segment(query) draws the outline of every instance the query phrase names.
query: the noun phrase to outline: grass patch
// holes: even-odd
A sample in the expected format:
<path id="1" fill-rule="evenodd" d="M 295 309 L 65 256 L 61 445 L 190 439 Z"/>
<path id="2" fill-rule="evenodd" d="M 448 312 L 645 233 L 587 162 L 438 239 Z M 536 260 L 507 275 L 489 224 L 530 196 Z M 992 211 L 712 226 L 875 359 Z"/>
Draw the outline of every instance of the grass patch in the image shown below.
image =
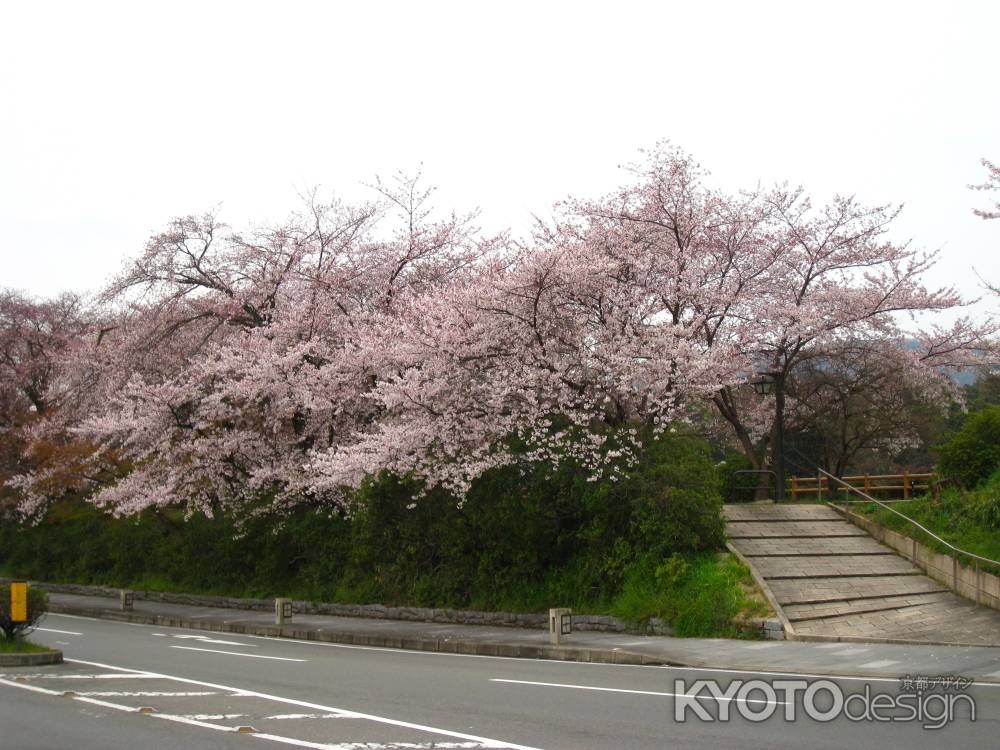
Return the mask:
<path id="1" fill-rule="evenodd" d="M 49 652 L 51 649 L 45 646 L 34 643 L 26 639 L 22 639 L 19 648 L 14 640 L 8 639 L 0 635 L 0 653 L 42 653 Z"/>
<path id="2" fill-rule="evenodd" d="M 1000 518 L 995 518 L 997 507 L 1000 503 L 1000 481 L 992 481 L 972 492 L 953 489 L 943 492 L 939 498 L 928 496 L 893 504 L 895 509 L 918 522 L 948 542 L 963 550 L 1000 561 Z M 885 527 L 911 537 L 943 554 L 955 554 L 950 549 L 898 516 L 873 503 L 851 504 L 852 510 L 879 522 Z M 1000 575 L 1000 567 L 981 563 L 982 569 Z"/>
<path id="3" fill-rule="evenodd" d="M 765 617 L 772 611 L 755 585 L 749 570 L 735 557 L 727 553 L 701 553 L 692 555 L 673 555 L 662 562 L 647 558 L 639 562 L 630 570 L 620 593 L 610 607 L 610 613 L 630 622 L 641 622 L 658 616 L 673 625 L 676 635 L 686 637 L 754 637 L 736 623 L 755 617 Z"/>

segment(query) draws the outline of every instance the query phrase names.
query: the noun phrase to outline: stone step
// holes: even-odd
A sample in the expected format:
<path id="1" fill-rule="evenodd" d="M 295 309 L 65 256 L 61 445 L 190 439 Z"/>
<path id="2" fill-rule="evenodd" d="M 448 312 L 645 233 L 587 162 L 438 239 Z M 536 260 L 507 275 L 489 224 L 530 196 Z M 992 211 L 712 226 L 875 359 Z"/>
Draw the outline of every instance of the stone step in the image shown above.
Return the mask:
<path id="1" fill-rule="evenodd" d="M 795 556 L 788 555 L 784 556 L 754 557 L 749 559 L 765 579 L 772 580 L 795 578 L 818 578 L 842 576 L 884 576 L 917 575 L 922 572 L 905 559 L 887 551 L 880 555 Z"/>
<path id="2" fill-rule="evenodd" d="M 732 504 L 723 506 L 723 514 L 726 519 L 732 521 L 772 521 L 776 522 L 798 520 L 842 520 L 841 516 L 831 508 L 825 505 L 737 505 Z"/>
<path id="3" fill-rule="evenodd" d="M 834 537 L 867 536 L 865 531 L 844 521 L 797 521 L 776 523 L 762 522 L 745 522 L 731 521 L 726 524 L 726 532 L 730 539 L 794 537 L 801 538 L 819 538 Z"/>
<path id="4" fill-rule="evenodd" d="M 881 555 L 891 551 L 870 537 L 854 536 L 850 537 L 804 538 L 740 538 L 732 540 L 733 546 L 748 557 L 760 557 L 780 555 L 811 555 L 822 556 L 845 555 Z"/>
<path id="5" fill-rule="evenodd" d="M 864 614 L 888 611 L 932 603 L 948 595 L 939 593 L 900 596 L 864 598 L 851 601 L 836 601 L 813 604 L 793 604 L 782 607 L 789 620 L 799 622 L 856 614 Z"/>
<path id="6" fill-rule="evenodd" d="M 767 583 L 780 605 L 793 604 L 808 604 L 839 601 L 851 601 L 869 598 L 948 592 L 946 587 L 924 576 L 918 575 L 895 575 L 893 576 L 866 576 L 768 580 Z"/>

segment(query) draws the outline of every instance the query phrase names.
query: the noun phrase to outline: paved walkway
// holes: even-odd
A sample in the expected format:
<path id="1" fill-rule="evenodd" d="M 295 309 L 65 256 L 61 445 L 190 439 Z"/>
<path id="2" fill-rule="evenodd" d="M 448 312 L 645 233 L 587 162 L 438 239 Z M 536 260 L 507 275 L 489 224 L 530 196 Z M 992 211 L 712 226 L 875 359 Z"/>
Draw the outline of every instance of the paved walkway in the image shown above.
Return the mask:
<path id="1" fill-rule="evenodd" d="M 783 610 L 797 636 L 994 645 L 1000 645 L 1000 611 L 980 606 L 951 592 L 947 587 L 922 574 L 911 562 L 874 540 L 863 530 L 842 519 L 837 512 L 825 505 L 742 504 L 724 506 L 729 541 L 757 570 Z"/>

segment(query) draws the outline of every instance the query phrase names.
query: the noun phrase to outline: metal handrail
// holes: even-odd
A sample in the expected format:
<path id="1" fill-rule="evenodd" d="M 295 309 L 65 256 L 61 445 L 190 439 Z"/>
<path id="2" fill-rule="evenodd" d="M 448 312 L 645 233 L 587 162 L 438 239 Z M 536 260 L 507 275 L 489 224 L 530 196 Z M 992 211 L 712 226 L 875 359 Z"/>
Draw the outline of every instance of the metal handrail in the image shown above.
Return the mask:
<path id="1" fill-rule="evenodd" d="M 868 501 L 876 504 L 897 515 L 923 531 L 946 547 L 959 554 L 1000 567 L 1000 561 L 995 560 L 966 551 L 951 544 L 913 519 L 898 511 L 881 501 L 874 498 L 850 484 L 822 469 L 817 468 L 819 473 L 843 485 Z"/>

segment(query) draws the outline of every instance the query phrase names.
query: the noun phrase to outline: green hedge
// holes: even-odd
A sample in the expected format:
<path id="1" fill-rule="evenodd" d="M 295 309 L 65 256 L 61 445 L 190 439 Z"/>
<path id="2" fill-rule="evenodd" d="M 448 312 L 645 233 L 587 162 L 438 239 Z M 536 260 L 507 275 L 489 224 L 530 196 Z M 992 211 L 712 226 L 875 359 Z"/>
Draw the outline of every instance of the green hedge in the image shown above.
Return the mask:
<path id="1" fill-rule="evenodd" d="M 111 519 L 81 501 L 65 500 L 54 505 L 42 523 L 30 528 L 6 521 L 0 529 L 0 570 L 34 579 L 247 596 L 284 595 L 313 600 L 538 611 L 556 601 L 583 611 L 607 611 L 637 564 L 722 548 L 724 539 L 721 515 L 721 480 L 706 441 L 683 430 L 649 441 L 639 466 L 623 481 L 588 482 L 585 472 L 573 465 L 511 467 L 490 471 L 474 483 L 463 505 L 443 491 L 433 490 L 415 500 L 419 488 L 407 480 L 385 474 L 364 484 L 348 510 L 302 507 L 281 518 L 266 513 L 183 518 L 178 510 L 149 510 L 134 518 Z"/>

